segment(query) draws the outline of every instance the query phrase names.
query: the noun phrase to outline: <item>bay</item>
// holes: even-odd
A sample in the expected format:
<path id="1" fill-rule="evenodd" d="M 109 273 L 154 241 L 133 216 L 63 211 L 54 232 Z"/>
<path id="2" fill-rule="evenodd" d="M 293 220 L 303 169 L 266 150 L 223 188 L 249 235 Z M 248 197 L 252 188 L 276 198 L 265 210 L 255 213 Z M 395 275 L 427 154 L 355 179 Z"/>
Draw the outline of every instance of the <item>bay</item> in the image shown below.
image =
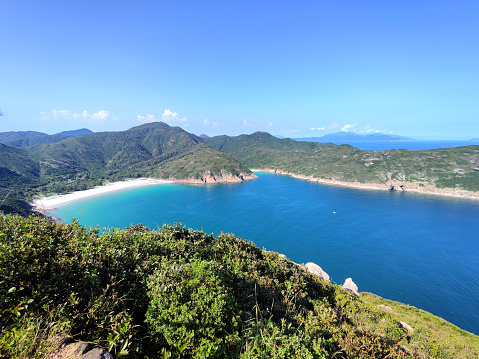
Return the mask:
<path id="1" fill-rule="evenodd" d="M 120 228 L 140 223 L 154 229 L 164 224 L 182 223 L 188 227 L 211 233 L 229 232 L 253 241 L 260 247 L 283 253 L 297 263 L 316 262 L 329 274 L 333 282 L 341 285 L 348 276 L 358 284 L 360 291 L 367 291 L 429 311 L 475 334 L 479 333 L 479 202 L 474 200 L 447 198 L 406 192 L 365 190 L 325 185 L 273 174 L 257 172 L 259 179 L 241 183 L 198 186 L 164 184 L 141 187 L 110 193 L 65 204 L 54 214 L 66 222 L 76 217 L 82 225 Z"/>

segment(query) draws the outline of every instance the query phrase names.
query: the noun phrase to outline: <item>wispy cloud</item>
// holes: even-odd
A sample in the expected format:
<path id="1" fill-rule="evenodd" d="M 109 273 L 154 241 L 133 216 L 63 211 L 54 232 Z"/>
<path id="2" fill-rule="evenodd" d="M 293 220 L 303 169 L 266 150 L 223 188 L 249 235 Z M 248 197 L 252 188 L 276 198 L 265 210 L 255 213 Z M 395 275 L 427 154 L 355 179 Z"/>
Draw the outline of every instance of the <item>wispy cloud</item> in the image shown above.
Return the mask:
<path id="1" fill-rule="evenodd" d="M 211 122 L 207 119 L 204 119 L 203 124 L 203 125 L 207 126 L 211 126 L 212 128 L 216 128 L 218 126 L 218 122 L 209 123 Z"/>
<path id="2" fill-rule="evenodd" d="M 299 132 L 302 130 L 300 129 L 292 129 L 294 130 L 290 130 L 290 132 Z"/>
<path id="3" fill-rule="evenodd" d="M 335 130 L 341 127 L 337 124 L 337 123 L 333 121 L 329 126 L 329 130 Z"/>
<path id="4" fill-rule="evenodd" d="M 40 113 L 44 121 L 48 122 L 69 121 L 73 121 L 80 120 L 85 121 L 96 124 L 103 123 L 109 121 L 116 121 L 119 119 L 111 115 L 109 111 L 105 110 L 101 110 L 97 112 L 91 114 L 87 111 L 73 113 L 68 110 L 59 110 L 53 109 L 53 110 Z"/>
<path id="5" fill-rule="evenodd" d="M 382 129 L 380 130 L 372 128 L 370 125 L 367 125 L 364 129 L 357 131 L 360 133 L 365 133 L 369 134 L 374 133 L 391 134 L 393 133 L 393 131 Z"/>
<path id="6" fill-rule="evenodd" d="M 267 126 L 267 128 L 271 128 L 273 126 L 272 122 L 269 122 Z"/>
<path id="7" fill-rule="evenodd" d="M 316 131 L 322 131 L 326 129 L 325 127 L 313 127 L 308 129 L 311 129 L 309 130 Z"/>
<path id="8" fill-rule="evenodd" d="M 185 117 L 180 117 L 178 113 L 176 112 L 174 112 L 169 109 L 165 109 L 162 115 L 163 122 L 164 121 L 168 123 L 182 123 L 184 124 L 189 122 L 189 120 Z"/>
<path id="9" fill-rule="evenodd" d="M 249 127 L 253 126 L 253 124 L 248 122 L 249 121 L 244 120 L 243 122 L 243 126 L 246 127 L 251 126 Z"/>
<path id="10" fill-rule="evenodd" d="M 146 123 L 159 121 L 159 120 L 155 118 L 155 115 L 147 113 L 144 115 L 137 115 L 137 120 L 142 123 Z"/>
<path id="11" fill-rule="evenodd" d="M 356 124 L 346 124 L 346 125 L 342 127 L 341 131 L 346 132 L 348 132 L 355 127 L 356 127 Z"/>

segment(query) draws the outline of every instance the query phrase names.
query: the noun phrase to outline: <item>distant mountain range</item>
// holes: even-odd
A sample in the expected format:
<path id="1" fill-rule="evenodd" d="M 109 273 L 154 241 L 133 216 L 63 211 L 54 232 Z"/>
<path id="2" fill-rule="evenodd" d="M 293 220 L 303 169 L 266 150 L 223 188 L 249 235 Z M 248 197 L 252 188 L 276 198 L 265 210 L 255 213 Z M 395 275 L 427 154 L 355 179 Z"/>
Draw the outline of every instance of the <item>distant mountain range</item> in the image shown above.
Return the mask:
<path id="1" fill-rule="evenodd" d="M 45 133 L 34 131 L 20 131 L 0 132 L 0 142 L 7 145 L 18 147 L 24 147 L 45 144 L 58 142 L 62 140 L 71 137 L 94 133 L 90 130 L 83 127 L 82 129 L 63 131 L 57 134 L 49 135 Z"/>
<path id="2" fill-rule="evenodd" d="M 296 140 L 300 141 L 317 142 L 361 142 L 384 141 L 414 141 L 415 139 L 407 137 L 402 136 L 382 134 L 380 133 L 362 135 L 360 134 L 342 131 L 342 132 L 333 133 L 318 137 L 293 138 Z"/>

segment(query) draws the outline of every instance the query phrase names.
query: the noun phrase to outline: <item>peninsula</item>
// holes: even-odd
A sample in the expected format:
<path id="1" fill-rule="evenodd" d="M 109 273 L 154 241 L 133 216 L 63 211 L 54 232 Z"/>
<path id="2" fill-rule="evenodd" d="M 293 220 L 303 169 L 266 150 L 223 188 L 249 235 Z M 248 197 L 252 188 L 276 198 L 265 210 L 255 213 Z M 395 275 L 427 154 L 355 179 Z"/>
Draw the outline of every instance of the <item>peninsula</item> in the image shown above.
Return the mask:
<path id="1" fill-rule="evenodd" d="M 290 175 L 296 178 L 328 184 L 368 189 L 398 190 L 475 199 L 479 199 L 479 146 L 468 146 L 418 151 L 399 149 L 384 151 L 367 151 L 358 149 L 349 145 L 336 145 L 329 143 L 304 142 L 287 139 L 279 139 L 265 132 L 259 132 L 252 134 L 233 137 L 219 136 L 204 139 L 204 141 L 216 149 L 229 155 L 251 168 L 271 172 Z"/>

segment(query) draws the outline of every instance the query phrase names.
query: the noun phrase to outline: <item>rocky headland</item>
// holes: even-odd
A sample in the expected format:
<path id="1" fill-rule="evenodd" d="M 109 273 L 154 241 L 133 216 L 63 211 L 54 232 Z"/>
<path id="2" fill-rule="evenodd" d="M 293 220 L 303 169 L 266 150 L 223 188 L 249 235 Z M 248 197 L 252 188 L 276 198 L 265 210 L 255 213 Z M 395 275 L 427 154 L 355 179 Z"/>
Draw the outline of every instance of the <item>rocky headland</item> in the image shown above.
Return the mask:
<path id="1" fill-rule="evenodd" d="M 445 188 L 439 188 L 433 185 L 425 184 L 421 182 L 408 182 L 390 181 L 383 183 L 372 183 L 350 182 L 329 179 L 317 178 L 319 177 L 301 175 L 290 172 L 277 169 L 265 168 L 263 169 L 254 169 L 252 171 L 272 173 L 283 175 L 287 175 L 293 178 L 330 185 L 372 190 L 392 190 L 413 192 L 417 193 L 471 199 L 479 199 L 479 192 L 476 192 L 459 189 Z"/>

